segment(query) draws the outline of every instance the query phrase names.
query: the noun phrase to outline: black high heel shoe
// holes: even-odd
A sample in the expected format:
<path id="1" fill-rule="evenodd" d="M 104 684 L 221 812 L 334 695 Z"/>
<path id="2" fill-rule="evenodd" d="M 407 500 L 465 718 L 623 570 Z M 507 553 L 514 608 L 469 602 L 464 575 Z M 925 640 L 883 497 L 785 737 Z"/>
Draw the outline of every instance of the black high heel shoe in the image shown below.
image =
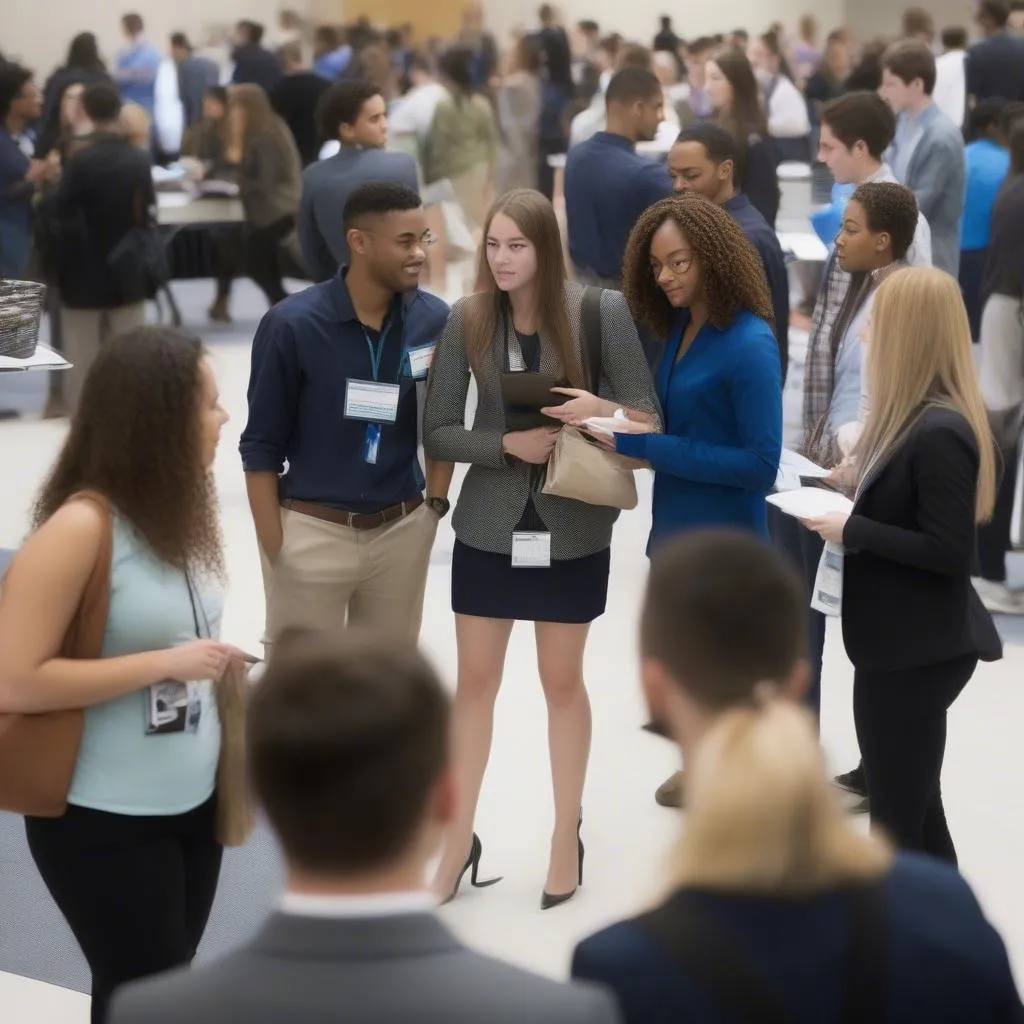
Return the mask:
<path id="1" fill-rule="evenodd" d="M 549 894 L 546 890 L 542 892 L 541 909 L 546 910 L 556 907 L 568 901 L 576 895 L 579 886 L 583 885 L 583 873 L 585 849 L 580 834 L 582 823 L 582 812 L 578 824 L 577 834 L 578 838 L 578 886 L 566 893 L 558 894 Z"/>
<path id="2" fill-rule="evenodd" d="M 480 863 L 482 855 L 482 843 L 475 832 L 472 838 L 471 847 L 468 857 L 456 880 L 455 885 L 450 895 L 442 901 L 441 906 L 451 902 L 457 895 L 463 878 L 467 870 L 471 871 L 470 879 L 472 887 L 483 888 L 491 886 L 502 880 L 502 876 L 480 881 L 478 877 Z"/>

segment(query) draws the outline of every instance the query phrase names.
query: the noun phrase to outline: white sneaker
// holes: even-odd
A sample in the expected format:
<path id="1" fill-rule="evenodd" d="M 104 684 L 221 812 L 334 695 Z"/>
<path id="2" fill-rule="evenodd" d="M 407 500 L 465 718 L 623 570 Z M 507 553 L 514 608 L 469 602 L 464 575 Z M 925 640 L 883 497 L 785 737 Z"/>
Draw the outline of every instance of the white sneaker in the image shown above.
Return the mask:
<path id="1" fill-rule="evenodd" d="M 972 582 L 984 606 L 990 613 L 1006 615 L 1024 615 L 1024 592 L 1012 589 L 1005 584 L 974 577 Z"/>

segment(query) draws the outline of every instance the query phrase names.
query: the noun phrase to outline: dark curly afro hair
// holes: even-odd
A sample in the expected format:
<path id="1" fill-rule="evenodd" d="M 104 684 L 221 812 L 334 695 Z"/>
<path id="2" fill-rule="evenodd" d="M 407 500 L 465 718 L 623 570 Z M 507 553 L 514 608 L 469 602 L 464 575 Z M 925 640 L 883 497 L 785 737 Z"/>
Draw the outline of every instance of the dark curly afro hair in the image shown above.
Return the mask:
<path id="1" fill-rule="evenodd" d="M 710 323 L 723 330 L 741 310 L 749 310 L 773 326 L 774 320 L 769 291 L 760 257 L 731 216 L 709 200 L 692 191 L 665 199 L 647 209 L 634 226 L 625 253 L 623 275 L 623 292 L 634 320 L 664 337 L 669 333 L 677 314 L 656 282 L 649 262 L 652 237 L 667 220 L 674 220 L 693 250 L 702 275 Z"/>

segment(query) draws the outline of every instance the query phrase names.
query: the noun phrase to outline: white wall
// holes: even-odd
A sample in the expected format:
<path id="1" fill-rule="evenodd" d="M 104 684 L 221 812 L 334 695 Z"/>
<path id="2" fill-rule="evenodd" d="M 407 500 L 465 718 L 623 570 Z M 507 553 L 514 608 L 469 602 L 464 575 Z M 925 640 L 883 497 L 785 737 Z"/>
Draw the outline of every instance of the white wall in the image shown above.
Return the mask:
<path id="1" fill-rule="evenodd" d="M 650 44 L 659 27 L 658 18 L 664 14 L 672 15 L 675 32 L 685 39 L 716 33 L 726 33 L 742 27 L 753 33 L 765 31 L 773 21 L 781 21 L 789 32 L 794 32 L 800 15 L 814 9 L 825 32 L 841 24 L 846 4 L 842 0 L 771 0 L 767 3 L 756 0 L 721 0 L 713 2 L 679 4 L 662 0 L 553 0 L 563 13 L 564 23 L 569 26 L 584 18 L 597 20 L 603 35 L 617 31 L 631 40 Z M 484 0 L 489 28 L 499 34 L 517 27 L 533 28 L 536 24 L 536 12 L 542 0 Z M 896 0 L 896 5 L 902 7 L 902 0 Z"/>
<path id="2" fill-rule="evenodd" d="M 138 11 L 146 22 L 146 36 L 162 50 L 167 51 L 169 33 L 181 30 L 199 42 L 211 26 L 232 24 L 243 17 L 262 22 L 269 32 L 276 23 L 276 11 L 282 4 L 276 0 L 127 0 L 0 0 L 0 50 L 35 69 L 40 83 L 63 59 L 70 39 L 80 31 L 93 31 L 98 37 L 104 58 L 110 63 L 115 52 L 123 43 L 119 20 L 126 11 Z"/>

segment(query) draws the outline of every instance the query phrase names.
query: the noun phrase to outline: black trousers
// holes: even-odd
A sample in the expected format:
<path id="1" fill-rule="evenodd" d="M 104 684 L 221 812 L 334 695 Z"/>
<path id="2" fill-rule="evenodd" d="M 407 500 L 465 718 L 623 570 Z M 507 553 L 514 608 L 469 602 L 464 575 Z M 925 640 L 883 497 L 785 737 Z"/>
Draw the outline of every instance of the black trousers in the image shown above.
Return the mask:
<path id="1" fill-rule="evenodd" d="M 217 887 L 223 850 L 215 838 L 215 797 L 181 816 L 129 816 L 70 806 L 61 818 L 26 818 L 26 833 L 31 854 L 47 887 L 80 946 L 92 973 L 92 1024 L 104 1024 L 112 994 L 122 984 L 186 964 L 192 961 L 206 926 Z"/>
<path id="2" fill-rule="evenodd" d="M 819 563 L 824 546 L 822 538 L 805 527 L 794 517 L 787 515 L 770 503 L 767 508 L 769 532 L 774 546 L 780 550 L 793 566 L 804 582 L 807 605 L 808 654 L 811 674 L 810 683 L 806 699 L 807 706 L 820 720 L 821 690 L 821 678 L 826 626 L 826 617 L 809 606 Z"/>
<path id="3" fill-rule="evenodd" d="M 295 222 L 294 217 L 288 217 L 262 228 L 250 228 L 246 241 L 248 275 L 264 293 L 269 303 L 273 305 L 287 297 L 283 282 L 284 269 L 281 248 L 281 242 L 294 230 Z"/>
<path id="4" fill-rule="evenodd" d="M 947 825 L 941 795 L 941 772 L 946 742 L 947 712 L 975 671 L 978 658 L 973 654 L 945 662 L 893 672 L 869 672 L 856 668 L 854 678 L 854 720 L 863 761 L 873 826 L 880 826 L 899 848 L 930 854 L 956 865 L 958 859 Z"/>

